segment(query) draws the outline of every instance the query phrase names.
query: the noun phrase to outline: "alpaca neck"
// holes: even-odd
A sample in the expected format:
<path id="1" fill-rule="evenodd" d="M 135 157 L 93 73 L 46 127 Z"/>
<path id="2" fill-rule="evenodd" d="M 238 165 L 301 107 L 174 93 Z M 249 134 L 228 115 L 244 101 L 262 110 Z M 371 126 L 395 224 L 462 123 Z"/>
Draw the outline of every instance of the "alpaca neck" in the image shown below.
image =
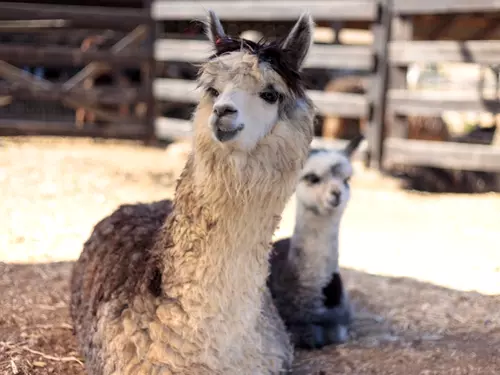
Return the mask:
<path id="1" fill-rule="evenodd" d="M 284 155 L 287 144 L 264 144 L 251 155 L 234 152 L 199 135 L 195 139 L 194 151 L 188 161 L 177 188 L 173 211 L 166 224 L 165 236 L 169 242 L 164 257 L 164 289 L 169 297 L 177 299 L 188 314 L 203 319 L 212 316 L 231 315 L 230 320 L 238 316 L 256 317 L 260 314 L 262 294 L 269 271 L 268 260 L 271 240 L 286 203 L 293 191 L 297 173 L 307 152 L 307 147 L 297 153 L 287 152 L 291 160 L 282 158 L 272 166 L 271 161 L 277 152 Z"/>
<path id="2" fill-rule="evenodd" d="M 339 231 L 342 212 L 334 212 L 329 215 L 320 215 L 316 212 L 306 207 L 299 201 L 297 204 L 295 229 L 291 241 L 291 247 L 289 255 L 290 261 L 294 266 L 300 282 L 304 287 L 313 288 L 323 288 L 330 280 L 333 273 L 339 271 Z"/>

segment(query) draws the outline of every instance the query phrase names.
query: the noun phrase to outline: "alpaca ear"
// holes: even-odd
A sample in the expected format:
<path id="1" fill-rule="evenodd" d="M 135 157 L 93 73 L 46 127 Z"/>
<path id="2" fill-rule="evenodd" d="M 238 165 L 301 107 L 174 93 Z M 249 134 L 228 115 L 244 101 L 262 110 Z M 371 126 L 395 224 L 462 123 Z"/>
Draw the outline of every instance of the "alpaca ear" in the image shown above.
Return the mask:
<path id="1" fill-rule="evenodd" d="M 303 13 L 290 32 L 284 41 L 281 46 L 287 53 L 291 60 L 297 70 L 300 69 L 306 57 L 313 42 L 314 23 L 312 17 L 307 13 Z"/>
<path id="2" fill-rule="evenodd" d="M 206 34 L 211 42 L 215 45 L 218 39 L 226 37 L 223 27 L 220 20 L 212 10 L 208 10 L 208 19 L 206 25 Z"/>
<path id="3" fill-rule="evenodd" d="M 349 158 L 351 157 L 354 152 L 358 147 L 364 138 L 364 136 L 363 135 L 359 135 L 351 140 L 347 145 L 343 151 L 345 155 Z"/>

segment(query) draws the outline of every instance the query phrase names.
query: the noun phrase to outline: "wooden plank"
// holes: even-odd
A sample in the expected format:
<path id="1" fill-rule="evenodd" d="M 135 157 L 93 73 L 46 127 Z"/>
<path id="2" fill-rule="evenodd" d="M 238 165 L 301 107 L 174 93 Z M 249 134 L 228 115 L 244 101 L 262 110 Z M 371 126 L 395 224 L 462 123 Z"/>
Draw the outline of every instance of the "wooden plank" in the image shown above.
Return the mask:
<path id="1" fill-rule="evenodd" d="M 120 139 L 143 139 L 145 134 L 145 127 L 140 124 L 114 125 L 99 126 L 90 124 L 86 124 L 81 128 L 77 128 L 74 123 L 70 122 L 52 121 L 33 121 L 21 119 L 0 119 L 0 135 L 5 136 L 32 136 L 36 135 L 41 136 L 62 136 L 85 137 L 113 138 Z"/>
<path id="2" fill-rule="evenodd" d="M 187 120 L 176 119 L 172 118 L 160 117 L 155 120 L 155 134 L 158 139 L 181 139 L 192 136 L 192 123 Z"/>
<path id="3" fill-rule="evenodd" d="M 408 15 L 419 14 L 451 14 L 449 13 L 494 12 L 500 10 L 500 0 L 394 0 L 393 11 L 397 14 L 404 14 Z"/>
<path id="4" fill-rule="evenodd" d="M 100 62 L 92 62 L 83 69 L 64 83 L 63 90 L 70 90 L 74 87 L 83 83 L 86 79 L 94 77 L 103 72 L 108 71 L 112 68 L 107 64 Z M 136 28 L 122 39 L 112 46 L 110 50 L 112 54 L 120 55 L 125 51 L 137 46 L 143 39 L 148 29 L 143 25 Z"/>
<path id="5" fill-rule="evenodd" d="M 36 78 L 31 74 L 28 74 L 20 69 L 3 61 L 0 61 L 0 77 L 2 77 L 13 84 L 21 82 L 32 87 L 34 89 L 45 90 L 49 90 L 53 89 L 53 83 L 44 79 Z M 107 121 L 125 123 L 130 122 L 129 119 L 115 114 L 109 111 L 101 109 L 91 104 L 83 102 L 75 98 L 69 94 L 62 97 L 61 102 L 64 104 L 73 108 L 84 108 L 90 110 L 95 113 L 96 117 Z"/>
<path id="6" fill-rule="evenodd" d="M 79 49 L 60 46 L 41 47 L 15 44 L 0 44 L 0 60 L 11 62 L 24 64 L 28 61 L 33 65 L 38 64 L 46 66 L 50 65 L 55 66 L 71 65 L 76 66 L 86 64 L 95 61 L 101 61 L 115 66 L 126 67 L 137 67 L 143 62 L 147 60 L 147 54 L 144 52 L 124 52 L 118 56 L 107 51 L 83 51 Z"/>
<path id="7" fill-rule="evenodd" d="M 40 31 L 48 31 L 45 29 L 53 29 L 70 27 L 72 25 L 69 21 L 61 19 L 44 19 L 40 20 L 22 20 L 2 21 L 0 24 L 0 32 L 19 32 Z"/>
<path id="8" fill-rule="evenodd" d="M 3 20 L 20 20 L 61 19 L 78 22 L 84 22 L 90 25 L 100 25 L 106 28 L 117 27 L 130 28 L 147 22 L 149 15 L 147 11 L 140 9 L 112 8 L 108 7 L 62 5 L 46 3 L 42 3 L 0 2 L 0 13 Z"/>
<path id="9" fill-rule="evenodd" d="M 64 92 L 61 85 L 54 85 L 50 90 L 24 85 L 0 83 L 0 96 L 12 96 L 17 99 L 32 100 L 40 100 L 55 101 L 62 100 L 69 92 L 75 98 L 91 104 L 129 104 L 138 102 L 144 100 L 146 94 L 138 87 L 125 88 L 107 87 L 98 86 L 91 89 L 81 89 Z"/>
<path id="10" fill-rule="evenodd" d="M 181 20 L 206 19 L 207 9 L 215 11 L 222 20 L 236 20 L 243 21 L 247 20 L 270 21 L 296 20 L 303 11 L 307 10 L 317 20 L 373 20 L 376 16 L 376 2 L 372 0 L 354 0 L 350 1 L 342 0 L 313 0 L 305 2 L 297 1 L 290 1 L 286 3 L 278 0 L 268 0 L 264 1 L 254 0 L 246 0 L 234 1 L 229 4 L 227 0 L 197 1 L 179 0 L 153 2 L 152 17 L 157 20 Z"/>
<path id="11" fill-rule="evenodd" d="M 310 90 L 307 93 L 313 101 L 320 113 L 326 115 L 336 115 L 344 117 L 363 117 L 367 116 L 369 108 L 367 100 L 363 95 L 343 93 L 327 93 L 322 91 Z M 178 79 L 156 79 L 154 85 L 154 91 L 156 99 L 184 103 L 196 103 L 200 97 L 200 91 L 197 89 L 195 81 L 182 80 Z"/>
<path id="12" fill-rule="evenodd" d="M 453 62 L 460 62 L 484 64 L 486 65 L 500 63 L 500 41 L 466 41 L 462 42 L 450 41 L 429 41 L 397 42 L 391 42 L 389 47 L 390 55 L 390 63 L 394 65 L 407 65 L 413 63 Z"/>
<path id="13" fill-rule="evenodd" d="M 320 148 L 330 150 L 341 150 L 345 148 L 349 142 L 349 140 L 337 139 L 329 139 L 321 137 L 314 137 L 311 143 L 310 149 L 318 149 Z M 368 143 L 365 139 L 351 157 L 351 160 L 360 161 L 364 160 L 368 151 Z"/>
<path id="14" fill-rule="evenodd" d="M 412 17 L 404 16 L 394 16 L 391 25 L 391 41 L 411 41 L 414 36 L 414 23 Z M 392 125 L 386 129 L 385 136 L 393 136 L 401 138 L 408 138 L 409 127 L 408 118 L 404 116 L 401 116 L 389 110 L 383 121 Z M 389 74 L 388 89 L 407 89 L 407 78 L 408 66 L 393 66 L 388 66 Z M 387 101 L 387 92 L 385 92 L 386 99 Z M 388 51 L 388 59 L 390 59 Z M 386 59 L 386 64 L 389 62 Z"/>
<path id="15" fill-rule="evenodd" d="M 493 99 L 485 99 L 480 97 L 476 91 L 461 92 L 451 91 L 447 92 L 431 91 L 414 91 L 394 89 L 388 91 L 389 109 L 399 114 L 406 115 L 439 116 L 445 111 L 456 111 L 467 112 L 465 111 L 500 113 L 500 101 Z"/>
<path id="16" fill-rule="evenodd" d="M 347 69 L 371 70 L 374 65 L 374 61 L 373 54 L 370 47 L 360 46 L 324 45 L 316 44 L 312 48 L 305 62 L 305 68 L 325 68 L 336 69 L 340 68 Z M 211 55 L 211 47 L 208 41 L 197 40 L 160 39 L 155 42 L 155 60 L 162 61 L 203 62 Z"/>
<path id="17" fill-rule="evenodd" d="M 380 170 L 382 169 L 383 149 L 386 108 L 387 104 L 388 70 L 388 41 L 391 36 L 391 23 L 390 2 L 386 0 L 379 1 L 379 16 L 372 28 L 374 36 L 374 48 L 377 58 L 377 65 L 374 77 L 374 82 L 371 86 L 370 95 L 373 110 L 369 112 L 370 116 L 367 137 L 369 141 L 369 154 L 365 163 Z"/>
<path id="18" fill-rule="evenodd" d="M 495 147 L 488 145 L 482 145 L 447 142 L 439 142 L 415 140 L 408 140 L 396 138 L 387 138 L 384 144 L 385 150 L 385 156 L 384 163 L 392 164 L 395 163 L 409 165 L 429 166 L 453 169 L 500 172 L 500 148 Z"/>
<path id="19" fill-rule="evenodd" d="M 152 144 L 156 139 L 155 132 L 156 110 L 156 102 L 154 94 L 154 81 L 156 77 L 156 61 L 154 56 L 155 46 L 155 42 L 157 38 L 157 26 L 154 19 L 150 18 L 148 22 L 148 29 L 146 41 L 146 47 L 148 58 L 147 63 L 143 64 L 141 71 L 142 73 L 143 88 L 147 94 L 145 102 L 146 104 L 146 110 L 145 119 L 147 131 L 147 135 L 144 140 L 146 144 Z M 143 6 L 148 12 L 150 15 L 153 0 L 143 0 Z"/>

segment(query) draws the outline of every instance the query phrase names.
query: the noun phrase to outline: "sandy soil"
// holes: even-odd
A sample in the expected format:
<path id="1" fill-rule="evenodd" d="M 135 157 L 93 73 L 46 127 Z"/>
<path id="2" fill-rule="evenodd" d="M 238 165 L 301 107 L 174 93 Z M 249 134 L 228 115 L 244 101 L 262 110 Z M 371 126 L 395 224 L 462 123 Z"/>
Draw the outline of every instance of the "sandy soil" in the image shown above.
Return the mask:
<path id="1" fill-rule="evenodd" d="M 341 236 L 343 272 L 358 313 L 349 344 L 317 351 L 297 353 L 296 370 L 297 374 L 424 375 L 500 374 L 500 261 L 498 216 L 500 212 L 500 195 L 491 194 L 474 196 L 419 194 L 399 191 L 396 181 L 381 177 L 356 165 L 352 201 L 346 213 Z M 68 312 L 68 281 L 72 264 L 94 224 L 122 203 L 160 199 L 172 196 L 175 180 L 183 161 L 181 155 L 141 146 L 131 142 L 98 142 L 90 140 L 18 139 L 0 139 L 0 285 L 0 374 L 84 374 L 72 332 Z M 292 198 L 276 237 L 288 235 L 293 228 L 294 203 Z"/>

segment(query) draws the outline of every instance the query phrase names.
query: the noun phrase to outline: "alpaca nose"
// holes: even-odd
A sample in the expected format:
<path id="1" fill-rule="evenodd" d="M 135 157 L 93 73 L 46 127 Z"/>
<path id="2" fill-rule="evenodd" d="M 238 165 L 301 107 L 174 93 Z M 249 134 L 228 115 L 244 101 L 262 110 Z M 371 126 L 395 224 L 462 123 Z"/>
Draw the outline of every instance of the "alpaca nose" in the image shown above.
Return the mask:
<path id="1" fill-rule="evenodd" d="M 340 202 L 340 195 L 341 195 L 339 191 L 335 189 L 332 189 L 330 192 L 332 198 L 331 201 L 333 206 L 337 206 Z"/>
<path id="2" fill-rule="evenodd" d="M 234 108 L 234 106 L 226 104 L 221 104 L 223 105 L 218 105 L 214 106 L 213 111 L 219 118 L 233 114 L 237 112 L 236 108 Z"/>

